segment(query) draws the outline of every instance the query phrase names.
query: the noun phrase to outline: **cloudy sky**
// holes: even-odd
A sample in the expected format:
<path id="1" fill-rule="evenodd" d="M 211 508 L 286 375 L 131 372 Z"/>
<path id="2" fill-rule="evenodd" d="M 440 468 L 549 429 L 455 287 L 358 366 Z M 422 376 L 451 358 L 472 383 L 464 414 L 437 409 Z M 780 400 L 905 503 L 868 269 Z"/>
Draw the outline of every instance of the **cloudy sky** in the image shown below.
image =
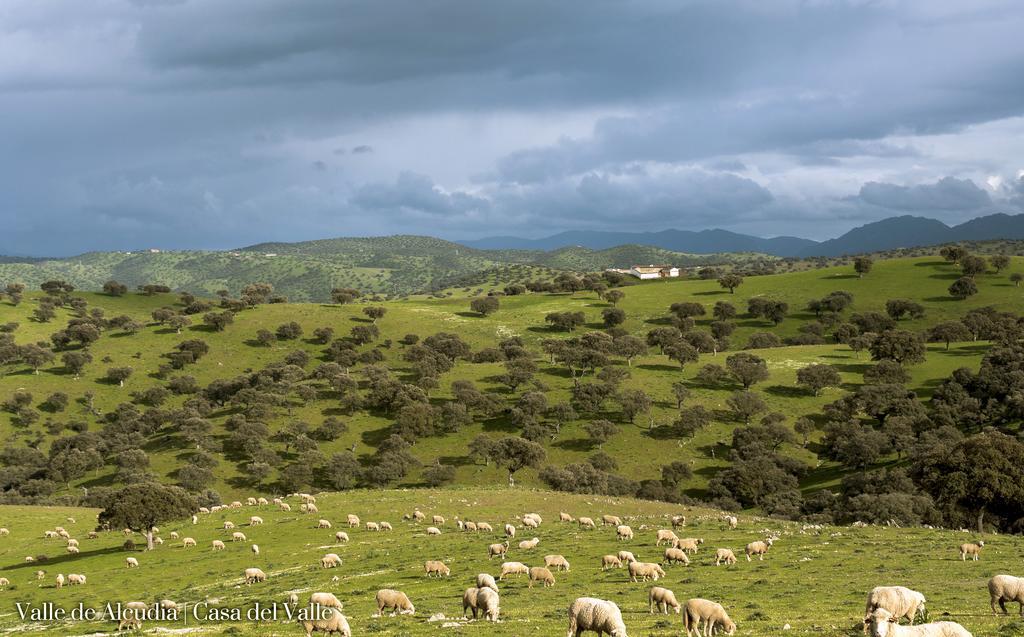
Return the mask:
<path id="1" fill-rule="evenodd" d="M 536 237 L 567 229 L 723 228 L 765 236 L 788 234 L 823 239 L 870 221 L 900 214 L 929 215 L 950 223 L 993 212 L 1024 212 L 1024 7 L 1020 0 L 747 0 L 73 0 L 3 0 L 0 14 L 0 254 L 63 255 L 101 249 L 235 247 L 261 241 L 408 233 L 466 239 L 501 234 Z"/>

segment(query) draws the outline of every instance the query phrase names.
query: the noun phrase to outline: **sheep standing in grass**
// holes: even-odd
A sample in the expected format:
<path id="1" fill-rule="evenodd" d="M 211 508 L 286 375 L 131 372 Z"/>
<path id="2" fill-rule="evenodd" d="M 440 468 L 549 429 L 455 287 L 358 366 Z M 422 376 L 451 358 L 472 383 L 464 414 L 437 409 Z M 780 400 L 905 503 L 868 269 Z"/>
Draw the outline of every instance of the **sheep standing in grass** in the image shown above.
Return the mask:
<path id="1" fill-rule="evenodd" d="M 427 578 L 435 574 L 439 577 L 444 576 L 450 576 L 450 571 L 449 567 L 439 560 L 429 560 L 424 563 L 424 568 Z"/>
<path id="2" fill-rule="evenodd" d="M 127 557 L 126 560 L 126 568 L 135 568 L 139 566 L 139 563 L 137 559 L 133 557 Z"/>
<path id="3" fill-rule="evenodd" d="M 685 551 L 675 548 L 670 547 L 665 549 L 664 554 L 664 562 L 668 564 L 675 563 L 680 563 L 685 565 L 689 565 L 690 561 Z"/>
<path id="4" fill-rule="evenodd" d="M 563 570 L 568 572 L 570 569 L 570 565 L 564 556 L 557 554 L 544 556 L 544 560 L 545 566 L 549 568 L 554 567 L 561 572 Z"/>
<path id="5" fill-rule="evenodd" d="M 617 555 L 618 559 L 623 562 L 628 563 L 636 562 L 637 560 L 632 552 L 623 550 L 618 552 Z"/>
<path id="6" fill-rule="evenodd" d="M 530 540 L 524 540 L 519 543 L 519 548 L 523 550 L 531 550 L 537 547 L 540 541 L 536 536 Z"/>
<path id="7" fill-rule="evenodd" d="M 483 612 L 485 619 L 496 622 L 499 620 L 500 610 L 499 605 L 500 601 L 498 592 L 489 588 L 477 588 L 476 602 L 477 608 Z"/>
<path id="8" fill-rule="evenodd" d="M 381 589 L 376 594 L 375 598 L 378 609 L 378 614 L 383 614 L 384 609 L 392 609 L 398 614 L 415 614 L 414 606 L 405 593 L 391 589 Z"/>
<path id="9" fill-rule="evenodd" d="M 185 537 L 182 541 L 183 548 L 193 547 L 196 546 L 196 540 L 191 537 Z"/>
<path id="10" fill-rule="evenodd" d="M 524 517 L 522 520 L 523 526 L 526 528 L 530 528 L 534 529 L 538 528 L 540 524 L 532 517 Z"/>
<path id="11" fill-rule="evenodd" d="M 560 521 L 565 522 L 572 522 L 574 521 L 573 517 L 569 514 L 564 512 L 560 512 L 559 517 Z"/>
<path id="12" fill-rule="evenodd" d="M 884 609 L 897 619 L 906 617 L 912 626 L 915 618 L 919 612 L 923 618 L 926 611 L 926 600 L 924 594 L 902 586 L 880 586 L 872 589 L 867 598 L 864 621 L 866 630 L 873 612 L 880 608 Z"/>
<path id="13" fill-rule="evenodd" d="M 619 525 L 616 529 L 616 533 L 617 539 L 622 540 L 633 540 L 633 532 L 630 526 L 624 525 Z"/>
<path id="14" fill-rule="evenodd" d="M 375 522 L 366 522 L 365 525 L 366 530 L 370 531 L 379 532 L 380 528 L 379 524 Z"/>
<path id="15" fill-rule="evenodd" d="M 988 583 L 988 589 L 990 593 L 990 603 L 993 613 L 996 614 L 996 603 L 998 603 L 1004 615 L 1008 613 L 1005 605 L 1006 601 L 1019 603 L 1019 614 L 1024 617 L 1024 578 L 1001 574 L 992 577 Z"/>
<path id="16" fill-rule="evenodd" d="M 235 524 L 233 522 L 229 521 L 225 521 L 223 524 L 223 529 L 226 530 L 232 530 L 235 528 Z"/>
<path id="17" fill-rule="evenodd" d="M 327 553 L 321 560 L 321 567 L 326 569 L 327 568 L 334 568 L 339 566 L 342 564 L 342 560 L 337 554 L 333 553 Z"/>
<path id="18" fill-rule="evenodd" d="M 485 522 L 477 522 L 477 529 L 481 532 L 493 532 L 493 528 L 489 523 Z"/>
<path id="19" fill-rule="evenodd" d="M 622 524 L 621 520 L 618 516 L 610 515 L 602 515 L 602 525 L 607 526 L 618 526 Z"/>
<path id="20" fill-rule="evenodd" d="M 258 556 L 260 552 L 260 547 L 256 544 L 252 544 L 251 546 L 251 550 L 253 554 Z"/>
<path id="21" fill-rule="evenodd" d="M 442 534 L 439 528 L 431 526 L 426 529 L 426 535 L 431 536 L 438 536 Z"/>
<path id="22" fill-rule="evenodd" d="M 316 528 L 321 529 L 325 529 L 323 528 L 329 529 L 333 527 L 330 521 L 325 519 L 319 519 Z"/>
<path id="23" fill-rule="evenodd" d="M 36 579 L 38 580 L 42 580 L 45 578 L 46 572 L 42 570 L 37 570 L 36 573 Z"/>
<path id="24" fill-rule="evenodd" d="M 506 562 L 501 565 L 499 580 L 503 580 L 506 576 L 523 574 L 528 576 L 529 572 L 529 567 L 520 562 Z"/>
<path id="25" fill-rule="evenodd" d="M 347 533 L 343 531 L 338 531 L 335 535 L 335 540 L 338 542 L 349 542 L 349 537 Z"/>
<path id="26" fill-rule="evenodd" d="M 235 531 L 232 535 L 232 542 L 242 541 L 246 541 L 248 539 L 244 533 Z"/>
<path id="27" fill-rule="evenodd" d="M 678 548 L 690 553 L 696 553 L 699 545 L 704 543 L 703 538 L 681 538 L 683 539 L 678 539 L 673 543 L 674 548 Z"/>
<path id="28" fill-rule="evenodd" d="M 528 574 L 529 580 L 528 588 L 532 588 L 535 582 L 542 582 L 544 587 L 554 586 L 555 582 L 555 578 L 548 568 L 536 566 L 538 567 L 531 567 Z"/>
<path id="29" fill-rule="evenodd" d="M 478 604 L 478 587 L 470 587 L 465 589 L 463 596 L 463 617 L 468 619 L 468 615 L 467 611 L 472 611 L 473 620 L 477 618 Z"/>
<path id="30" fill-rule="evenodd" d="M 588 528 L 592 529 L 596 528 L 596 525 L 592 518 L 586 517 L 581 517 L 578 519 L 578 523 L 581 528 Z"/>
<path id="31" fill-rule="evenodd" d="M 476 588 L 489 588 L 497 592 L 499 589 L 493 577 L 489 574 L 485 573 L 477 574 L 476 583 Z"/>
<path id="32" fill-rule="evenodd" d="M 337 597 L 333 593 L 325 592 L 315 592 L 310 595 L 309 601 L 311 605 L 317 605 L 335 608 L 339 610 L 343 610 L 343 605 Z"/>
<path id="33" fill-rule="evenodd" d="M 58 574 L 55 579 L 56 584 L 56 588 L 60 589 L 61 588 L 63 587 L 65 582 L 65 578 L 63 574 Z"/>
<path id="34" fill-rule="evenodd" d="M 212 540 L 212 550 L 216 551 L 225 549 L 225 545 L 223 541 L 219 540 Z"/>
<path id="35" fill-rule="evenodd" d="M 871 637 L 972 637 L 971 633 L 958 623 L 954 622 L 944 621 L 913 626 L 901 626 L 897 623 L 897 618 L 884 608 L 878 608 L 871 615 L 869 625 Z"/>
<path id="36" fill-rule="evenodd" d="M 671 525 L 675 528 L 682 527 L 686 525 L 686 515 L 676 515 L 671 517 Z"/>
<path id="37" fill-rule="evenodd" d="M 351 528 L 359 527 L 361 523 L 360 519 L 357 515 L 351 514 L 347 514 L 347 520 L 348 526 Z"/>
<path id="38" fill-rule="evenodd" d="M 488 548 L 488 555 L 490 559 L 496 556 L 502 557 L 507 553 L 509 546 L 509 542 L 505 541 L 504 543 L 498 543 L 490 544 Z"/>
<path id="39" fill-rule="evenodd" d="M 687 637 L 691 636 L 691 630 L 694 637 L 700 637 L 700 624 L 704 623 L 704 636 L 713 635 L 719 624 L 727 635 L 733 635 L 736 630 L 736 625 L 729 617 L 725 610 L 720 604 L 704 599 L 695 598 L 687 600 L 683 612 L 683 619 L 684 627 Z"/>
<path id="40" fill-rule="evenodd" d="M 6 527 L 0 527 L 0 536 L 9 536 L 10 532 Z"/>
<path id="41" fill-rule="evenodd" d="M 735 516 L 727 515 L 724 519 L 730 529 L 736 529 L 738 525 L 738 518 Z"/>
<path id="42" fill-rule="evenodd" d="M 606 633 L 612 637 L 628 637 L 620 610 L 616 604 L 610 601 L 587 597 L 581 597 L 572 602 L 568 610 L 569 622 L 567 637 L 579 637 L 584 631 L 591 631 L 597 633 L 598 637 Z"/>
<path id="43" fill-rule="evenodd" d="M 244 572 L 245 583 L 248 584 L 263 582 L 267 579 L 266 575 L 260 568 L 247 568 Z"/>
<path id="44" fill-rule="evenodd" d="M 960 556 L 962 561 L 966 561 L 967 556 L 972 556 L 973 560 L 976 562 L 979 558 L 981 550 L 984 546 L 984 541 L 979 541 L 976 543 L 965 543 L 960 545 Z"/>
<path id="45" fill-rule="evenodd" d="M 66 551 L 70 554 L 77 554 L 81 551 L 80 550 L 78 546 L 68 546 L 67 548 L 66 546 Z"/>
<path id="46" fill-rule="evenodd" d="M 510 538 L 514 539 L 516 533 L 516 529 L 514 525 L 510 524 L 505 524 L 504 527 L 505 535 Z"/>
<path id="47" fill-rule="evenodd" d="M 86 576 L 82 574 L 69 574 L 67 578 L 67 582 L 69 586 L 74 585 L 84 585 L 86 582 Z"/>
<path id="48" fill-rule="evenodd" d="M 668 614 L 668 607 L 673 608 L 676 614 L 680 614 L 681 610 L 681 605 L 677 600 L 672 590 L 656 586 L 650 589 L 649 594 L 649 612 L 653 614 L 657 606 L 664 614 Z"/>
<path id="49" fill-rule="evenodd" d="M 673 531 L 665 529 L 661 529 L 657 531 L 657 537 L 656 546 L 661 546 L 663 542 L 664 542 L 671 546 L 679 539 Z"/>
<path id="50" fill-rule="evenodd" d="M 615 555 L 609 554 L 602 556 L 602 570 L 606 570 L 609 568 L 622 568 L 622 561 Z"/>
<path id="51" fill-rule="evenodd" d="M 4 577 L 0 577 L 0 587 L 4 587 L 9 585 L 10 581 L 6 578 Z"/>
<path id="52" fill-rule="evenodd" d="M 757 555 L 760 561 L 763 561 L 763 557 L 768 551 L 773 544 L 774 540 L 770 537 L 763 541 L 755 541 L 746 545 L 745 550 L 746 558 L 748 562 L 751 561 L 751 555 Z"/>
<path id="53" fill-rule="evenodd" d="M 655 563 L 635 562 L 630 562 L 628 568 L 631 582 L 637 582 L 639 577 L 643 582 L 650 578 L 656 581 L 660 578 L 665 577 L 665 573 L 661 566 Z"/>
<path id="54" fill-rule="evenodd" d="M 724 562 L 728 565 L 735 564 L 737 560 L 735 555 L 731 549 L 723 548 L 716 549 L 715 565 L 717 566 Z"/>
<path id="55" fill-rule="evenodd" d="M 424 521 L 426 516 L 419 509 L 415 509 L 412 515 L 412 518 L 416 521 Z"/>
<path id="56" fill-rule="evenodd" d="M 351 630 L 347 620 L 341 612 L 336 609 L 330 609 L 329 616 L 325 618 L 313 619 L 311 618 L 299 620 L 300 624 L 306 632 L 307 637 L 311 637 L 312 633 L 316 631 L 324 632 L 330 634 L 336 633 L 343 637 L 351 637 Z"/>
<path id="57" fill-rule="evenodd" d="M 392 525 L 388 522 L 384 521 L 379 523 L 379 530 L 382 531 L 392 531 L 393 529 Z"/>
<path id="58" fill-rule="evenodd" d="M 432 524 L 442 526 L 445 524 L 445 518 L 440 515 L 432 515 Z"/>

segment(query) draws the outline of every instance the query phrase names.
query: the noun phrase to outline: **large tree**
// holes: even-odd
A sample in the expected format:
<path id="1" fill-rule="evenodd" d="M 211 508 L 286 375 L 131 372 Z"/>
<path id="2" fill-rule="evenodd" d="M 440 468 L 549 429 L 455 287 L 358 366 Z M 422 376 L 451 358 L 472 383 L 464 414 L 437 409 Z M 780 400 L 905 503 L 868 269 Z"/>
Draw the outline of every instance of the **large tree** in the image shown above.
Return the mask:
<path id="1" fill-rule="evenodd" d="M 546 459 L 546 452 L 542 446 L 534 442 L 522 438 L 509 436 L 499 439 L 495 444 L 491 456 L 499 466 L 504 467 L 508 473 L 508 481 L 510 486 L 514 486 L 514 474 L 522 468 L 539 466 Z"/>
<path id="2" fill-rule="evenodd" d="M 194 498 L 181 488 L 151 482 L 127 486 L 110 495 L 106 507 L 99 513 L 98 520 L 101 526 L 114 529 L 126 528 L 142 533 L 147 539 L 147 550 L 153 550 L 153 527 L 161 523 L 187 518 L 199 508 Z"/>

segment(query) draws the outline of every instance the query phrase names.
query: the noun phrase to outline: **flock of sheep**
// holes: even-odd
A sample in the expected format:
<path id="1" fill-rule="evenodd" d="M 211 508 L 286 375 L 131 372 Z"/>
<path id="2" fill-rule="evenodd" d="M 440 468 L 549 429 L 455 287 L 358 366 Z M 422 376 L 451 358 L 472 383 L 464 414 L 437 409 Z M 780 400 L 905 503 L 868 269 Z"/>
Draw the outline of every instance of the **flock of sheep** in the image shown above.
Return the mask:
<path id="1" fill-rule="evenodd" d="M 918 615 L 924 616 L 926 600 L 923 594 L 901 586 L 881 586 L 869 592 L 864 618 L 864 631 L 874 637 L 972 637 L 962 625 L 948 621 L 913 625 Z M 500 610 L 499 581 L 524 574 L 531 589 L 535 584 L 555 586 L 554 572 L 570 571 L 570 562 L 561 554 L 544 555 L 544 565 L 531 567 L 519 561 L 502 561 L 497 580 L 488 573 L 477 574 L 474 585 L 462 591 L 463 616 L 499 622 Z M 601 556 L 601 570 L 626 567 L 630 582 L 658 581 L 666 575 L 663 565 L 688 565 L 704 539 L 677 536 L 676 531 L 686 525 L 685 515 L 671 516 L 671 528 L 656 529 L 656 547 L 665 546 L 662 563 L 640 561 L 628 549 Z M 669 609 L 680 615 L 686 635 L 734 634 L 737 626 L 720 603 L 696 597 L 680 604 L 672 590 L 654 585 L 648 592 L 649 612 L 669 614 Z M 568 608 L 568 637 L 577 637 L 587 631 L 619 637 L 628 635 L 620 609 L 614 602 L 588 597 L 577 598 Z M 299 618 L 307 636 L 318 631 L 351 637 L 351 631 L 340 600 L 331 592 L 313 592 L 308 604 L 322 611 L 313 618 Z M 997 604 L 1006 615 L 1005 602 L 1017 602 L 1024 616 L 1024 578 L 997 574 L 988 583 L 993 614 Z M 415 606 L 403 591 L 382 588 L 375 595 L 378 616 L 390 610 L 393 615 L 415 614 Z M 779 537 L 766 534 L 765 539 L 748 543 L 743 550 L 747 561 L 764 558 Z M 504 524 L 505 541 L 487 546 L 488 559 L 505 557 L 517 533 L 517 525 Z M 615 515 L 602 515 L 599 526 L 614 527 L 617 540 L 633 541 L 635 531 Z M 358 516 L 350 513 L 345 520 L 348 527 L 383 533 L 394 530 L 389 522 L 362 522 Z M 62 526 L 44 532 L 44 537 L 65 539 L 68 553 L 78 553 L 80 543 Z M 451 568 L 441 560 L 426 560 L 423 566 L 426 578 L 451 576 Z M 598 524 L 590 517 L 575 517 L 563 512 L 559 516 L 561 523 L 576 524 L 582 529 L 598 529 Z M 87 584 L 85 574 L 55 575 L 56 588 Z M 473 532 L 494 532 L 488 522 L 456 520 L 459 530 Z M 960 558 L 978 560 L 985 542 L 960 544 Z M 267 574 L 257 566 L 244 569 L 244 584 L 251 585 L 267 581 Z M 715 553 L 714 566 L 735 564 L 738 558 L 730 548 L 718 548 Z M 282 499 L 248 498 L 247 506 L 273 505 L 290 512 L 292 506 Z M 517 520 L 523 529 L 536 530 L 544 523 L 540 515 L 530 512 Z M 319 513 L 313 494 L 291 494 L 301 500 L 300 511 L 309 514 Z M 320 569 L 340 568 L 344 561 L 333 551 L 319 559 Z M 428 536 L 441 535 L 446 519 L 434 514 L 424 532 Z M 127 615 L 118 623 L 118 630 L 142 628 L 138 615 Z M 231 533 L 231 542 L 247 542 L 247 536 L 226 520 L 221 529 Z M 201 515 L 245 506 L 238 500 L 228 505 L 199 509 Z M 520 550 L 531 551 L 541 543 L 537 536 L 518 542 Z M 427 516 L 417 509 L 403 518 L 416 523 L 427 523 Z M 150 607 L 143 601 L 125 603 L 124 608 L 144 612 Z M 185 549 L 198 546 L 194 537 L 182 537 L 179 544 Z M 738 527 L 737 517 L 726 514 L 722 520 L 731 530 Z M 178 608 L 175 602 L 164 598 L 155 604 L 166 610 Z M 339 530 L 334 533 L 335 542 L 349 543 L 349 533 Z M 141 565 L 137 557 L 126 557 L 126 568 L 137 568 Z M 330 520 L 320 518 L 314 528 L 333 529 Z M 210 543 L 214 551 L 225 550 L 226 544 L 217 538 Z M 250 527 L 263 525 L 263 518 L 253 514 L 249 519 Z M 286 602 L 297 608 L 300 598 L 293 592 Z M 152 528 L 155 544 L 163 544 L 158 528 Z M 41 569 L 34 574 L 39 581 L 47 576 Z M 0 577 L 0 589 L 10 584 L 7 578 Z M 259 545 L 251 544 L 252 554 L 259 555 Z M 9 529 L 0 528 L 0 537 L 10 535 Z M 171 540 L 179 540 L 178 532 L 170 532 Z M 199 524 L 199 515 L 192 515 L 192 524 Z M 90 531 L 88 538 L 98 538 L 98 533 Z M 901 619 L 908 620 L 909 626 L 899 625 Z M 134 532 L 124 528 L 126 537 Z M 637 529 L 646 533 L 646 524 Z"/>

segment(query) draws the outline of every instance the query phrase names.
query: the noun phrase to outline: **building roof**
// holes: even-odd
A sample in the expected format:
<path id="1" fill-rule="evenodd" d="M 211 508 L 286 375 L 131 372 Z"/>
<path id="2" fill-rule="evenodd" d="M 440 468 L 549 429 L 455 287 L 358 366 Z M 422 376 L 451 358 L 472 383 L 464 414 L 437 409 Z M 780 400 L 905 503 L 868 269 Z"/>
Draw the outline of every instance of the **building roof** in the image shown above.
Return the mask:
<path id="1" fill-rule="evenodd" d="M 658 272 L 669 269 L 672 269 L 676 266 L 668 265 L 649 265 L 645 266 L 637 265 L 633 265 L 630 269 L 640 272 Z"/>

